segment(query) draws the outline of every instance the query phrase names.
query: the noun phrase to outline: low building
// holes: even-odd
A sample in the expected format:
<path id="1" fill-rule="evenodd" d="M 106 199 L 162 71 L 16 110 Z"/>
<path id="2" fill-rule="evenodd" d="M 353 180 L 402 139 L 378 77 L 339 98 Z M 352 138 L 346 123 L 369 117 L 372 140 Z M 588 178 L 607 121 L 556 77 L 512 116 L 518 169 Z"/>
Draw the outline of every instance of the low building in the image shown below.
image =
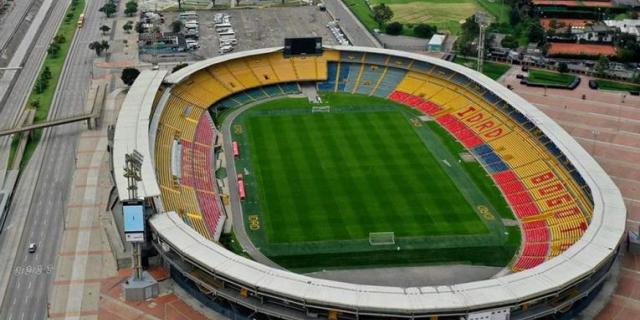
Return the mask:
<path id="1" fill-rule="evenodd" d="M 610 27 L 604 24 L 593 24 L 595 25 L 575 26 L 571 26 L 571 34 L 576 40 L 580 41 L 595 42 L 606 43 L 610 43 L 614 41 L 615 28 Z"/>
<path id="2" fill-rule="evenodd" d="M 431 38 L 427 44 L 427 51 L 432 52 L 439 52 L 443 51 L 444 48 L 444 44 L 447 36 L 443 34 L 434 34 Z"/>
<path id="3" fill-rule="evenodd" d="M 608 26 L 613 27 L 619 29 L 621 33 L 625 33 L 635 35 L 638 40 L 640 40 L 640 19 L 625 19 L 621 20 L 605 20 L 604 23 Z"/>

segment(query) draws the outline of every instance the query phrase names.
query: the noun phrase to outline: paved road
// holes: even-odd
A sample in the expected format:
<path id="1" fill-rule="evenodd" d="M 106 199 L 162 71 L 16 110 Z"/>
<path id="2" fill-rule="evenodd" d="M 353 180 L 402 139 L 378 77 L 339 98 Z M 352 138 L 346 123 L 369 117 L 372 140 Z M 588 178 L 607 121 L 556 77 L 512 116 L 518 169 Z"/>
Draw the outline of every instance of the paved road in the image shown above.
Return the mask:
<path id="1" fill-rule="evenodd" d="M 79 132 L 84 129 L 84 124 L 74 124 L 45 130 L 42 141 L 19 183 L 17 196 L 12 205 L 9 215 L 10 219 L 26 214 L 27 220 L 19 246 L 12 270 L 12 274 L 0 312 L 0 319 L 45 319 L 51 275 L 48 271 L 55 266 L 60 237 L 63 229 L 63 209 L 74 169 L 74 156 Z M 88 43 L 100 37 L 98 27 L 106 22 L 98 10 L 105 0 L 87 1 L 85 28 L 79 31 L 69 54 L 69 59 L 50 113 L 49 118 L 63 117 L 83 112 L 86 96 L 90 82 L 94 53 L 88 50 Z M 56 7 L 49 17 L 50 20 L 61 19 L 69 0 L 55 2 Z M 34 254 L 28 254 L 25 250 L 29 242 L 39 243 L 39 250 Z M 45 28 L 39 40 L 46 38 L 44 34 L 52 28 Z M 29 192 L 29 186 L 33 186 L 33 193 Z"/>
<path id="2" fill-rule="evenodd" d="M 353 14 L 344 4 L 341 0 L 324 0 L 326 8 L 335 19 L 340 21 L 339 24 L 346 35 L 352 43 L 352 44 L 356 46 L 377 47 L 381 47 L 380 43 L 373 37 Z"/>
<path id="3" fill-rule="evenodd" d="M 253 259 L 260 263 L 277 268 L 284 269 L 272 261 L 265 256 L 258 250 L 250 239 L 246 231 L 242 208 L 237 190 L 238 190 L 237 180 L 233 178 L 237 176 L 235 168 L 235 160 L 232 152 L 225 152 L 226 167 L 228 179 L 230 198 L 232 219 L 234 227 L 235 235 L 241 246 Z M 231 126 L 235 120 L 237 116 L 251 107 L 259 103 L 253 103 L 244 106 L 232 112 L 225 120 L 222 126 L 223 142 L 224 150 L 232 150 Z M 262 103 L 271 99 L 259 101 Z"/>
<path id="4" fill-rule="evenodd" d="M 13 1 L 12 8 L 6 13 L 1 15 L 0 24 L 0 30 L 3 30 L 0 34 L 0 54 L 4 59 L 5 53 L 4 51 L 10 41 L 15 35 L 18 39 L 22 34 L 16 32 L 24 21 L 28 23 L 33 19 L 33 16 L 42 2 L 42 0 L 33 0 L 31 1 Z"/>

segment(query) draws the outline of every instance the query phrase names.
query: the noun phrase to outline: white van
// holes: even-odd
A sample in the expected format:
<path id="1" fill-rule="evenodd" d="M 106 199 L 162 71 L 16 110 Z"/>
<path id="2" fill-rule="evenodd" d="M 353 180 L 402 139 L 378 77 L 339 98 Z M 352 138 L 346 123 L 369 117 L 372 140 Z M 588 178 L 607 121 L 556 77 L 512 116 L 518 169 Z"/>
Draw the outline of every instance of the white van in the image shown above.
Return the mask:
<path id="1" fill-rule="evenodd" d="M 233 49 L 233 47 L 229 45 L 225 45 L 227 46 L 222 46 L 219 48 L 219 52 L 221 55 L 232 51 Z"/>
<path id="2" fill-rule="evenodd" d="M 222 38 L 227 37 L 227 38 L 231 37 L 235 38 L 235 33 L 232 29 L 231 31 L 227 31 L 219 33 L 220 38 Z"/>
<path id="3" fill-rule="evenodd" d="M 229 23 L 219 23 L 221 24 L 216 24 L 215 26 L 216 32 L 219 29 L 228 28 L 232 28 L 232 25 Z"/>

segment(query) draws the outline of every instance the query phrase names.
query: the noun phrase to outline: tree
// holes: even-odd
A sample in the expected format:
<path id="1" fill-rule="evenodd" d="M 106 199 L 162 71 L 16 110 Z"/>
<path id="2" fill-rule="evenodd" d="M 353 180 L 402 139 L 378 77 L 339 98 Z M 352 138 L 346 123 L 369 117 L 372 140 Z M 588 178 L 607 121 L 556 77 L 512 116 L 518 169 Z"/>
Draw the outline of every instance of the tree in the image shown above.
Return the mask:
<path id="1" fill-rule="evenodd" d="M 131 17 L 133 16 L 137 13 L 138 9 L 138 5 L 136 1 L 132 0 L 131 0 L 126 3 L 124 12 L 127 16 Z"/>
<path id="2" fill-rule="evenodd" d="M 140 73 L 139 69 L 133 68 L 124 68 L 121 75 L 121 79 L 127 86 L 131 86 L 139 75 Z"/>
<path id="3" fill-rule="evenodd" d="M 102 33 L 104 35 L 106 35 L 111 29 L 110 27 L 106 25 L 102 25 L 99 29 Z"/>
<path id="4" fill-rule="evenodd" d="M 49 80 L 52 78 L 52 74 L 50 69 L 49 66 L 45 66 L 42 72 L 41 77 L 46 80 L 48 81 Z"/>
<path id="5" fill-rule="evenodd" d="M 144 23 L 140 22 L 137 22 L 135 26 L 135 28 L 136 32 L 140 34 L 140 33 L 144 33 L 145 31 Z"/>
<path id="6" fill-rule="evenodd" d="M 100 56 L 104 49 L 102 46 L 102 43 L 97 41 L 95 41 L 89 44 L 89 49 L 94 50 L 96 53 L 96 55 Z"/>
<path id="7" fill-rule="evenodd" d="M 381 27 L 386 23 L 393 18 L 394 14 L 391 9 L 391 8 L 386 5 L 382 3 L 373 7 L 373 15 L 374 19 L 378 24 Z"/>
<path id="8" fill-rule="evenodd" d="M 123 25 L 123 29 L 126 33 L 130 33 L 133 28 L 133 23 L 132 21 L 128 21 L 127 23 Z"/>
<path id="9" fill-rule="evenodd" d="M 39 109 L 40 105 L 40 101 L 37 99 L 34 100 L 29 103 L 29 105 L 34 109 Z"/>
<path id="10" fill-rule="evenodd" d="M 560 62 L 558 66 L 558 71 L 561 73 L 565 73 L 569 71 L 568 64 L 565 62 Z"/>
<path id="11" fill-rule="evenodd" d="M 605 75 L 609 68 L 609 64 L 610 62 L 607 56 L 601 55 L 600 55 L 597 63 L 595 67 L 596 74 L 601 77 Z"/>
<path id="12" fill-rule="evenodd" d="M 62 44 L 66 42 L 66 39 L 64 35 L 60 34 L 59 34 L 54 37 L 54 42 L 58 44 Z"/>
<path id="13" fill-rule="evenodd" d="M 61 48 L 59 44 L 55 41 L 51 43 L 50 44 L 47 50 L 48 54 L 54 57 L 56 57 L 58 54 Z"/>
<path id="14" fill-rule="evenodd" d="M 105 14 L 107 18 L 109 18 L 113 16 L 113 14 L 117 12 L 117 6 L 111 1 L 109 1 L 99 9 L 99 11 L 104 13 Z"/>
<path id="15" fill-rule="evenodd" d="M 419 23 L 421 24 L 416 25 L 413 30 L 415 35 L 421 38 L 431 38 L 436 32 L 437 34 L 437 26 L 432 26 L 428 24 L 424 23 Z"/>
<path id="16" fill-rule="evenodd" d="M 172 72 L 175 72 L 183 68 L 188 66 L 188 64 L 186 63 L 181 63 L 177 64 L 177 65 L 173 67 Z"/>
<path id="17" fill-rule="evenodd" d="M 110 46 L 107 40 L 102 40 L 101 43 L 100 43 L 104 51 L 108 51 L 110 47 Z"/>
<path id="18" fill-rule="evenodd" d="M 528 30 L 528 34 L 527 32 L 529 42 L 537 43 L 542 42 L 543 42 L 545 36 L 545 32 L 541 25 L 535 21 L 534 23 L 530 24 Z"/>
<path id="19" fill-rule="evenodd" d="M 403 25 L 401 23 L 397 22 L 392 22 L 386 26 L 385 32 L 390 35 L 400 35 L 403 29 Z"/>
<path id="20" fill-rule="evenodd" d="M 519 46 L 519 42 L 518 41 L 514 36 L 509 34 L 510 35 L 506 35 L 501 41 L 501 44 L 503 47 L 513 49 L 518 47 Z"/>
<path id="21" fill-rule="evenodd" d="M 184 25 L 182 21 L 178 20 L 176 20 L 171 23 L 171 28 L 174 33 L 178 33 L 182 30 L 183 26 Z"/>

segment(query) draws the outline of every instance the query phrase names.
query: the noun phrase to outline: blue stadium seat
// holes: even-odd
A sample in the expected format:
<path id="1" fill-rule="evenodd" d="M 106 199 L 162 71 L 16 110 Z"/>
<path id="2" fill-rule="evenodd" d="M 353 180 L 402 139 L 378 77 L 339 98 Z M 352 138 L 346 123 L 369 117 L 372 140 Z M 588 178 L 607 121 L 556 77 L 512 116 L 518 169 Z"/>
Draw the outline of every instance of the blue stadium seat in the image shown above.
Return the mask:
<path id="1" fill-rule="evenodd" d="M 364 94 L 367 95 L 371 93 L 376 86 L 382 75 L 384 71 L 385 67 L 376 65 L 372 65 L 364 64 L 362 75 L 358 84 L 358 88 L 356 89 L 356 93 Z"/>
<path id="2" fill-rule="evenodd" d="M 358 82 L 358 77 L 363 66 L 362 64 L 358 63 L 352 63 L 349 68 L 350 72 L 348 73 L 345 85 L 344 90 L 348 92 L 352 92 L 355 87 L 357 80 Z"/>
<path id="3" fill-rule="evenodd" d="M 345 81 L 348 77 L 350 72 L 351 63 L 341 63 L 340 65 L 340 69 L 338 79 L 338 91 L 345 91 Z"/>
<path id="4" fill-rule="evenodd" d="M 318 82 L 317 86 L 319 91 L 334 91 L 335 89 L 335 85 L 337 77 L 338 64 L 335 62 L 330 62 L 327 64 L 327 68 L 328 74 L 327 81 L 319 82 Z"/>
<path id="5" fill-rule="evenodd" d="M 387 67 L 387 70 L 380 84 L 374 93 L 375 96 L 381 97 L 385 97 L 389 96 L 401 81 L 404 77 L 407 71 L 403 69 L 391 67 Z"/>
<path id="6" fill-rule="evenodd" d="M 388 57 L 388 55 L 384 55 L 372 53 L 366 53 L 364 62 L 368 64 L 381 65 L 385 65 Z"/>

